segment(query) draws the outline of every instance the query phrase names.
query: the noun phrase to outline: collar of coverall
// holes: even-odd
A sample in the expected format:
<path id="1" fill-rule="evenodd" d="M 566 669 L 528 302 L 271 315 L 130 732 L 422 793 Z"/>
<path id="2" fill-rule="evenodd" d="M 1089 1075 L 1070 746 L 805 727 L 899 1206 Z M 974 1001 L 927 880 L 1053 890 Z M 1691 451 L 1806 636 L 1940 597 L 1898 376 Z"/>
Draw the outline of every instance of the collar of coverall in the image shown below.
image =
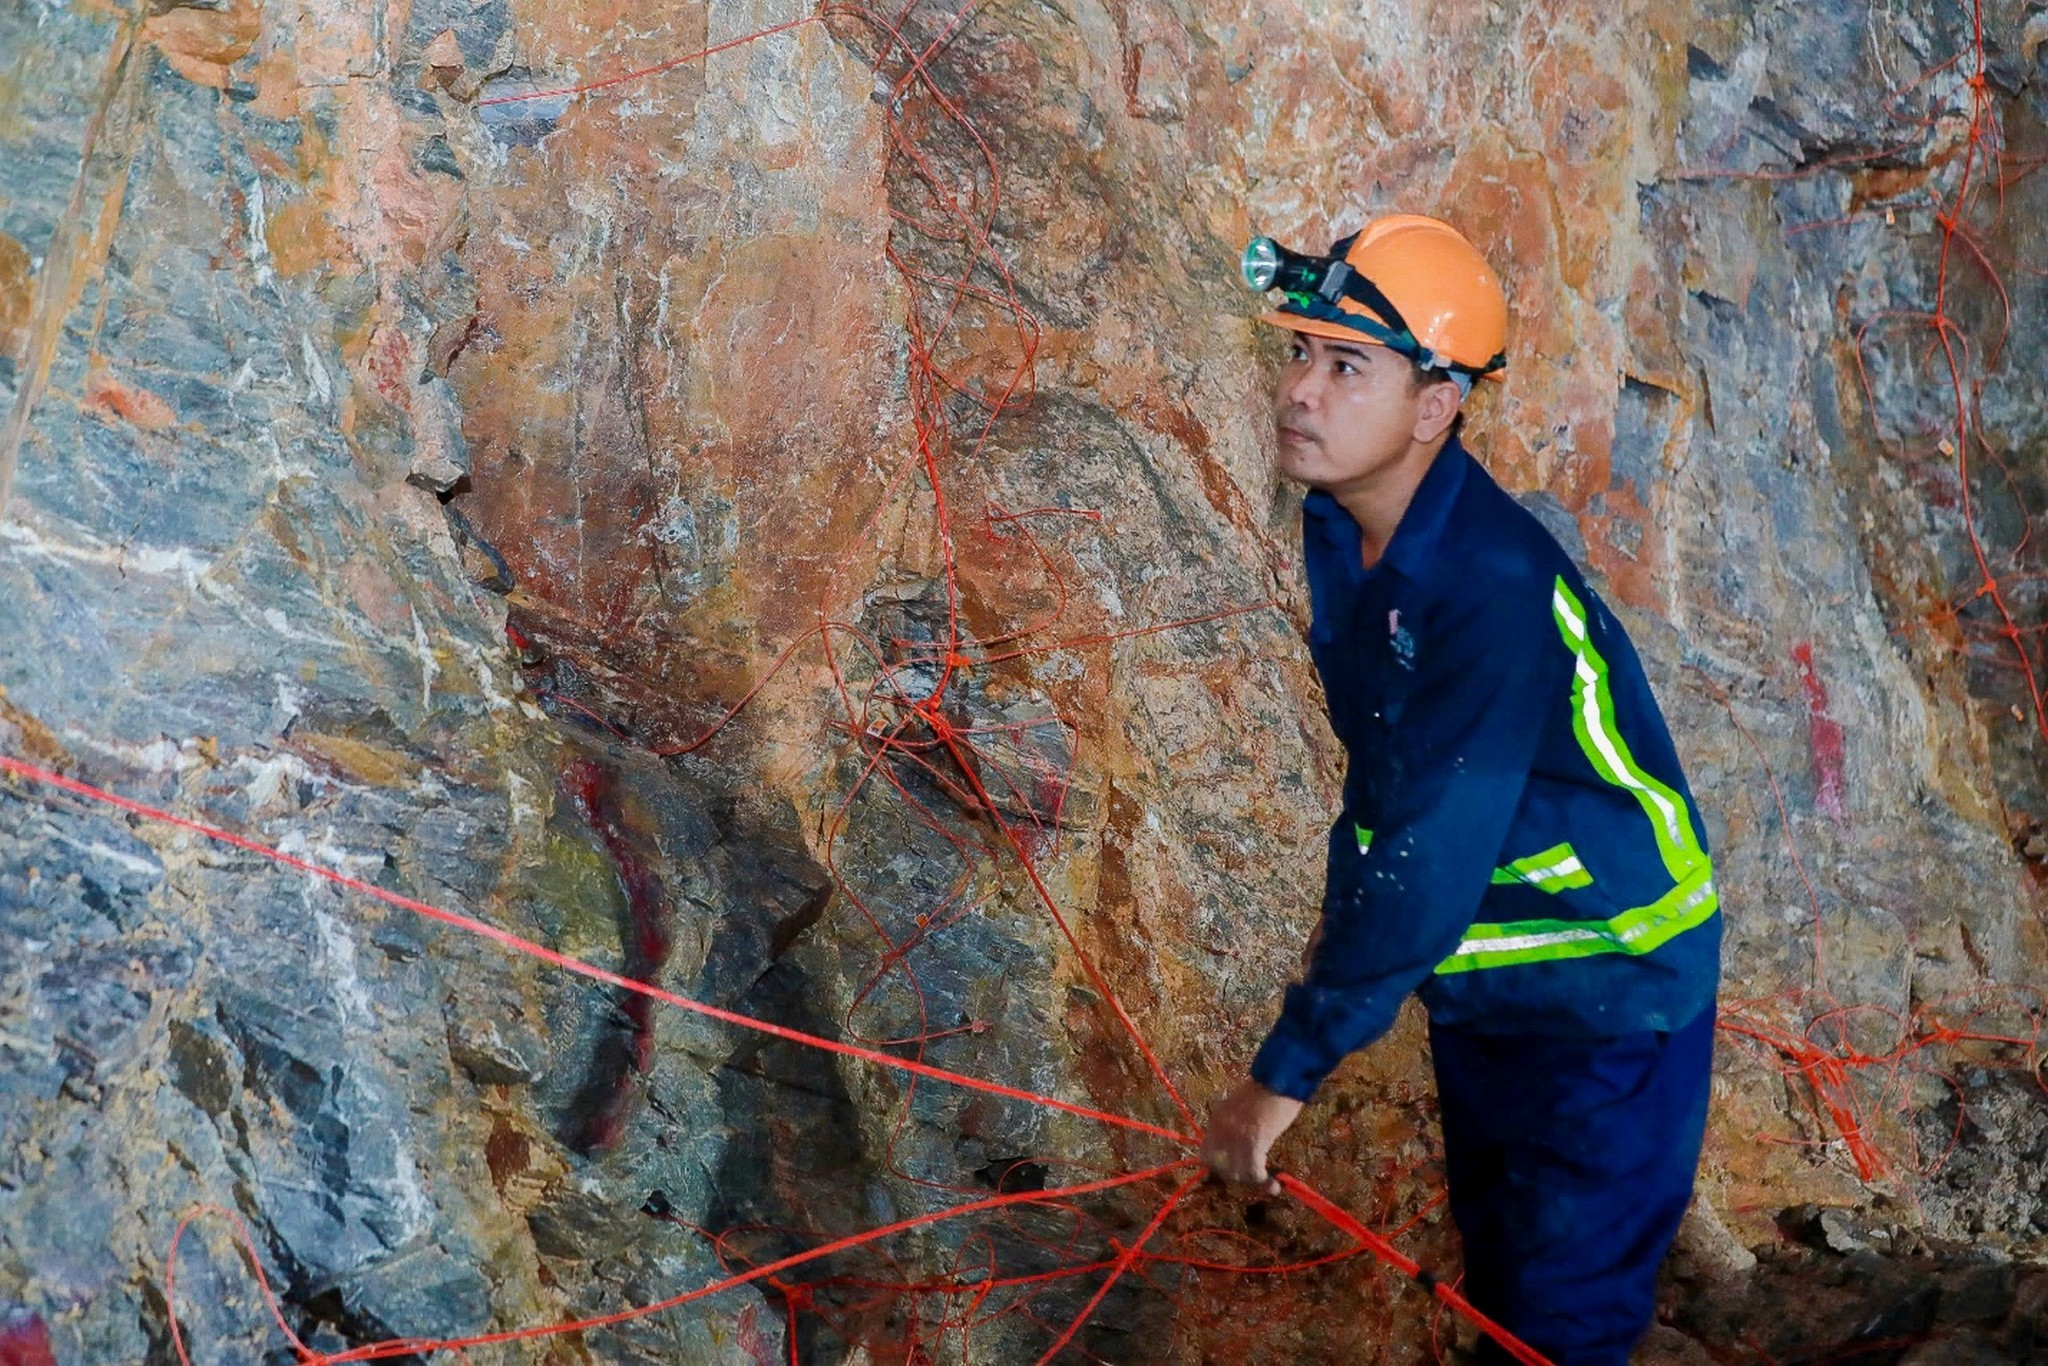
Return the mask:
<path id="1" fill-rule="evenodd" d="M 1457 495 L 1462 488 L 1471 458 L 1455 435 L 1448 440 L 1420 482 L 1375 570 L 1389 567 L 1411 581 L 1421 580 L 1430 564 Z M 1361 562 L 1361 532 L 1349 513 L 1328 493 L 1314 489 L 1305 497 L 1303 507 L 1309 554 L 1321 551 L 1335 555 L 1347 582 L 1362 585 L 1368 573 Z"/>

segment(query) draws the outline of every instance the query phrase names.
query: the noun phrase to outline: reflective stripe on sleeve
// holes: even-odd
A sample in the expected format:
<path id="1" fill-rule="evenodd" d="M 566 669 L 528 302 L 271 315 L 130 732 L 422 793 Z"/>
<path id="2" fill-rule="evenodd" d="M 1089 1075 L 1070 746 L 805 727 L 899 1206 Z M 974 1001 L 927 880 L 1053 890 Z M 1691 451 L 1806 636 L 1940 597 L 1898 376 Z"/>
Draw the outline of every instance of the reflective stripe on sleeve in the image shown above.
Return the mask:
<path id="1" fill-rule="evenodd" d="M 1719 906 L 1710 861 L 1698 838 L 1689 804 L 1676 791 L 1647 773 L 1635 762 L 1618 725 L 1608 679 L 1609 668 L 1592 642 L 1587 609 L 1560 574 L 1554 585 L 1553 612 L 1563 640 L 1575 659 L 1571 701 L 1574 732 L 1591 766 L 1603 780 L 1632 794 L 1648 818 L 1662 861 L 1675 885 L 1656 901 L 1600 921 L 1542 920 L 1474 923 L 1454 953 L 1435 969 L 1439 975 L 1616 953 L 1645 956 L 1679 935 L 1710 920 Z M 1493 881 L 1524 881 L 1562 891 L 1564 879 L 1576 874 L 1592 881 L 1568 846 L 1562 845 L 1496 872 Z"/>
<path id="2" fill-rule="evenodd" d="M 1473 924 L 1456 951 L 1435 969 L 1437 975 L 1614 953 L 1648 954 L 1672 938 L 1711 919 L 1718 904 L 1710 869 L 1703 866 L 1655 903 L 1627 911 L 1605 921 L 1544 920 Z"/>
<path id="3" fill-rule="evenodd" d="M 1696 836 L 1687 804 L 1676 792 L 1641 769 L 1634 760 L 1616 722 L 1605 662 L 1592 644 L 1585 607 L 1559 575 L 1554 586 L 1553 611 L 1566 645 L 1574 653 L 1573 726 L 1581 746 L 1596 772 L 1608 783 L 1632 792 L 1649 818 L 1663 862 L 1674 881 L 1683 882 L 1707 862 Z"/>
<path id="4" fill-rule="evenodd" d="M 1561 843 L 1549 849 L 1514 861 L 1494 871 L 1491 879 L 1492 885 L 1527 885 L 1543 891 L 1555 893 L 1591 885 L 1593 879 L 1569 843 Z"/>
<path id="5" fill-rule="evenodd" d="M 1594 880 L 1569 843 L 1561 843 L 1541 852 L 1516 860 L 1494 870 L 1491 876 L 1491 885 L 1527 885 L 1546 892 L 1556 893 L 1591 885 Z M 1374 839 L 1374 831 L 1354 823 L 1353 831 L 1359 855 L 1363 856 L 1370 852 Z"/>

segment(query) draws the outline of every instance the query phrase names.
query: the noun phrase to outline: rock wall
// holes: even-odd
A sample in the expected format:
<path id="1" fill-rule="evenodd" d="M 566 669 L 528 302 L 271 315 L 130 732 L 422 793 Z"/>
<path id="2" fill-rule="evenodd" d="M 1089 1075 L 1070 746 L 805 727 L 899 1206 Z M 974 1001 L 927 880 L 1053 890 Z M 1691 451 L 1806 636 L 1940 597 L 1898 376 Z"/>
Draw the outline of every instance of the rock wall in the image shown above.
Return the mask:
<path id="1" fill-rule="evenodd" d="M 2048 1228 L 2038 1062 L 2043 771 L 2033 509 L 2048 465 L 2042 17 L 2020 3 L 1496 5 L 997 4 L 893 11 L 489 0 L 28 3 L 0 21 L 0 516 L 0 751 L 740 1013 L 1173 1128 L 1180 1119 L 1114 1012 L 1118 1003 L 1196 1108 L 1243 1067 L 1310 922 L 1339 765 L 1305 653 L 1293 496 L 1272 476 L 1263 337 L 1234 262 L 1254 229 L 1314 247 L 1382 210 L 1435 210 L 1465 226 L 1510 284 L 1512 366 L 1474 408 L 1471 444 L 1553 527 L 1630 619 L 1705 806 L 1732 936 L 1709 1174 L 1670 1289 L 1675 1324 L 1718 1351 L 1767 1326 L 1778 1356 L 1862 1336 L 2021 1358 L 2045 1335 L 2038 1275 L 1973 1276 L 1968 1258 L 2039 1257 Z M 219 843 L 13 777 L 0 793 L 0 1325 L 63 1361 L 175 1359 L 166 1273 L 182 1219 L 209 1205 L 238 1217 L 295 1330 L 316 1350 L 543 1325 L 647 1304 L 838 1235 L 983 1196 L 1172 1160 L 1171 1143 L 752 1035 L 577 978 Z M 779 1360 L 1036 1358 L 1092 1295 L 1101 1273 L 962 1299 L 961 1286 L 1114 1258 L 1160 1201 L 1116 1195 L 922 1233 L 670 1311 L 505 1350 L 510 1360 Z M 1154 1260 L 1119 1282 L 1078 1342 L 1101 1359 L 1428 1360 L 1426 1302 L 1348 1263 L 1293 1277 L 1230 1277 Z M 1415 1015 L 1336 1079 L 1282 1159 L 1439 1268 L 1457 1256 L 1439 1209 L 1423 1033 Z M 202 1213 L 178 1242 L 175 1317 L 192 1361 L 250 1361 L 282 1347 L 225 1213 Z M 1315 1256 L 1337 1242 L 1302 1211 L 1198 1193 L 1152 1246 L 1211 1261 Z M 1896 1256 L 1847 1284 L 1934 1287 L 1910 1322 L 1788 1312 L 1813 1257 Z"/>

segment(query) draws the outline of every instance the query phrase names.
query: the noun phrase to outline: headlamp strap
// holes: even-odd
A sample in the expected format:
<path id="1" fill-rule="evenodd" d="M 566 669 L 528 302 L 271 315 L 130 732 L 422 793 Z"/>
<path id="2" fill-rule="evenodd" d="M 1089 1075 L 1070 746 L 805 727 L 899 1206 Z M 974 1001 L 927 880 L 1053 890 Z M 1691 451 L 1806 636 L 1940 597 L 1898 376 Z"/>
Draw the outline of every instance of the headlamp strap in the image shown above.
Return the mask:
<path id="1" fill-rule="evenodd" d="M 1339 282 L 1338 293 L 1368 307 L 1379 317 L 1393 334 L 1407 340 L 1419 358 L 1425 350 L 1397 308 L 1373 282 L 1340 260 L 1325 279 L 1325 292 L 1327 297 L 1330 280 L 1340 269 L 1345 273 Z"/>
<path id="2" fill-rule="evenodd" d="M 1377 335 L 1390 348 L 1428 369 L 1439 369 L 1474 378 L 1506 368 L 1505 352 L 1497 354 L 1482 366 L 1465 365 L 1443 357 L 1421 343 L 1394 303 L 1369 279 L 1344 259 L 1358 236 L 1354 233 L 1333 243 L 1314 293 L 1286 290 L 1288 298 L 1305 311 Z M 1339 298 L 1348 298 L 1370 309 L 1384 326 L 1377 326 L 1335 307 Z"/>

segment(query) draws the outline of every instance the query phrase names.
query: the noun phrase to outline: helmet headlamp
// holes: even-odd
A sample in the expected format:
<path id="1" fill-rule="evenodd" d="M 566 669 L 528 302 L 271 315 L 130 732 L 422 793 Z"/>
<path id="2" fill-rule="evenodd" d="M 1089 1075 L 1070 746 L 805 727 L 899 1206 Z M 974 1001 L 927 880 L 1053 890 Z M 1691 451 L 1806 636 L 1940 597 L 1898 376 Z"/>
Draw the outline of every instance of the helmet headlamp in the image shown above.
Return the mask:
<path id="1" fill-rule="evenodd" d="M 1244 251 L 1241 264 L 1243 276 L 1250 287 L 1258 291 L 1278 289 L 1295 299 L 1314 298 L 1331 305 L 1344 296 L 1346 282 L 1356 273 L 1348 263 L 1335 257 L 1311 256 L 1291 251 L 1269 236 L 1254 237 Z"/>

